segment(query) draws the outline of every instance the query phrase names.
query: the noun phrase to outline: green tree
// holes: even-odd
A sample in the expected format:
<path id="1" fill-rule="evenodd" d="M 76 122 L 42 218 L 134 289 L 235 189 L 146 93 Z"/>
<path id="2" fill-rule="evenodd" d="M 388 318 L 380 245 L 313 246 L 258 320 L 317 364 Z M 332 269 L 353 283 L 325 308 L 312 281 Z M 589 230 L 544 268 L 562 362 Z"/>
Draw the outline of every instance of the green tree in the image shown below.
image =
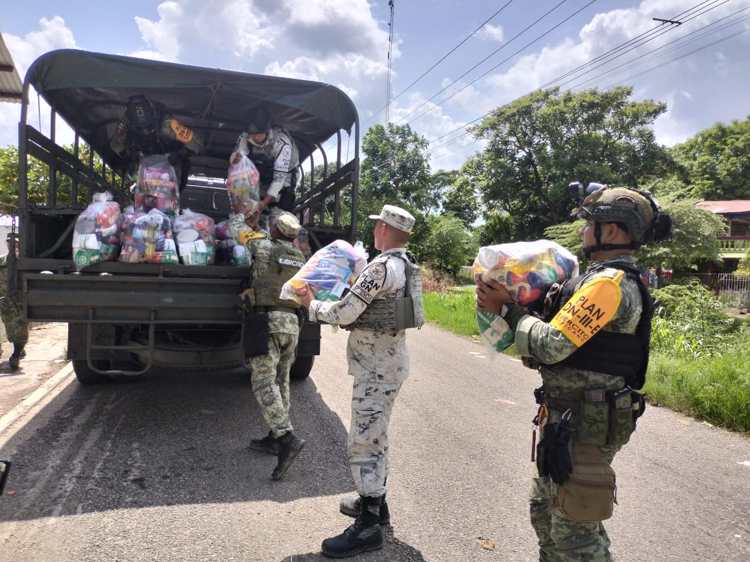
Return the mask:
<path id="1" fill-rule="evenodd" d="M 497 244 L 513 240 L 513 220 L 507 212 L 493 209 L 487 212 L 484 217 L 485 221 L 479 229 L 479 241 L 482 246 Z"/>
<path id="2" fill-rule="evenodd" d="M 475 188 L 468 177 L 462 174 L 454 173 L 454 178 L 451 186 L 446 190 L 443 205 L 443 210 L 448 213 L 451 213 L 460 219 L 468 229 L 479 219 L 479 202 Z"/>
<path id="3" fill-rule="evenodd" d="M 512 239 L 531 239 L 541 237 L 545 227 L 565 221 L 575 202 L 568 196 L 567 185 L 572 180 L 591 181 L 638 186 L 642 178 L 649 178 L 669 168 L 670 160 L 665 149 L 656 143 L 652 127 L 654 120 L 666 110 L 665 104 L 650 100 L 632 101 L 632 88 L 616 88 L 606 91 L 590 90 L 577 93 L 561 92 L 556 88 L 534 92 L 497 109 L 472 130 L 476 138 L 486 141 L 487 145 L 483 152 L 465 167 L 465 173 L 479 189 L 488 208 L 504 210 L 512 218 Z"/>
<path id="4" fill-rule="evenodd" d="M 701 261 L 709 261 L 716 262 L 720 261 L 720 252 L 719 237 L 726 234 L 727 226 L 726 222 L 721 216 L 695 207 L 696 200 L 681 200 L 663 203 L 664 210 L 671 216 L 673 223 L 671 240 L 665 242 L 651 244 L 643 247 L 639 253 L 639 260 L 645 265 L 666 267 L 679 270 L 695 269 Z"/>
<path id="5" fill-rule="evenodd" d="M 468 264 L 476 253 L 477 249 L 471 234 L 460 219 L 451 214 L 429 217 L 429 232 L 424 244 L 424 259 L 437 270 L 456 276 L 461 267 Z"/>
<path id="6" fill-rule="evenodd" d="M 717 124 L 700 132 L 687 141 L 672 148 L 671 153 L 679 167 L 675 179 L 686 187 L 687 194 L 695 198 L 714 200 L 737 199 L 750 199 L 750 117 L 742 121 L 735 121 L 729 124 Z"/>
<path id="7" fill-rule="evenodd" d="M 424 216 L 439 205 L 434 196 L 429 163 L 428 144 L 425 138 L 413 131 L 408 125 L 400 126 L 389 123 L 386 128 L 382 125 L 375 125 L 368 130 L 364 137 L 362 145 L 365 157 L 361 167 L 358 213 L 358 222 L 362 240 L 372 248 L 372 221 L 366 220 L 369 214 L 378 214 L 384 204 L 392 204 L 402 206 L 414 214 L 418 221 L 424 220 Z M 412 237 L 412 246 L 417 246 L 420 242 L 419 237 Z"/>
<path id="8" fill-rule="evenodd" d="M 726 224 L 723 217 L 695 207 L 695 200 L 664 201 L 663 208 L 671 217 L 673 222 L 672 237 L 669 241 L 643 246 L 638 253 L 639 260 L 643 265 L 684 270 L 694 268 L 702 261 L 720 261 L 719 237 L 726 233 Z M 544 236 L 561 244 L 583 260 L 581 230 L 585 223 L 582 219 L 574 222 L 563 223 L 546 228 Z"/>

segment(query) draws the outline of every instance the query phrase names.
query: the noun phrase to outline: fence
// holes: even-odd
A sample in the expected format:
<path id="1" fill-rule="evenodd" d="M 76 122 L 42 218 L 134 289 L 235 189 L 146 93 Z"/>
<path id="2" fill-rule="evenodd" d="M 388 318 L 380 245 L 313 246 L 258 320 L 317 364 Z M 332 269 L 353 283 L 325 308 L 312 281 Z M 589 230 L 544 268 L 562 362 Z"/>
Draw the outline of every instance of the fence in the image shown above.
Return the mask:
<path id="1" fill-rule="evenodd" d="M 734 307 L 743 308 L 750 307 L 750 276 L 731 273 L 715 273 L 711 274 L 693 274 L 686 277 L 699 279 L 703 284 L 715 292 L 725 305 Z"/>

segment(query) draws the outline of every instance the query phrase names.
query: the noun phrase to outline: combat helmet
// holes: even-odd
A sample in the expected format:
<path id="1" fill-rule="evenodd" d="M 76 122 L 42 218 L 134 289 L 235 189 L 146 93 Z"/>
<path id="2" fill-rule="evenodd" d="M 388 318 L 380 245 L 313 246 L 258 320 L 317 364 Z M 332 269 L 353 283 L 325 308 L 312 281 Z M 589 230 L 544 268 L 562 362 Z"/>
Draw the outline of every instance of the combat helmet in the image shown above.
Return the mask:
<path id="1" fill-rule="evenodd" d="M 657 202 L 649 192 L 626 187 L 615 187 L 601 186 L 601 188 L 589 193 L 582 202 L 577 212 L 578 217 L 594 222 L 596 246 L 584 248 L 585 254 L 595 251 L 621 249 L 637 249 L 642 245 L 669 239 L 671 232 L 671 218 L 661 210 Z M 601 244 L 601 223 L 617 223 L 623 225 L 633 241 L 628 244 Z"/>

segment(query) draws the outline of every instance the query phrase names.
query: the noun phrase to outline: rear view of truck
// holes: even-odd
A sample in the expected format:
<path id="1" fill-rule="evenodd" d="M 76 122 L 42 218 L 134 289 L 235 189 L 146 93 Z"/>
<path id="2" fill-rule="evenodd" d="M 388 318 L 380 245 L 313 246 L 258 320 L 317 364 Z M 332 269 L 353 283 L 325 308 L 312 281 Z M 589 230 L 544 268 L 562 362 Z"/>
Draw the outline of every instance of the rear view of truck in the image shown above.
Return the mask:
<path id="1" fill-rule="evenodd" d="M 97 192 L 109 191 L 123 208 L 132 202 L 131 186 L 138 163 L 113 150 L 111 140 L 131 98 L 143 95 L 202 138 L 203 147 L 197 154 L 182 152 L 179 207 L 207 215 L 218 222 L 227 218 L 231 208 L 224 183 L 229 159 L 250 108 L 262 106 L 271 116 L 273 123 L 289 131 L 299 149 L 301 166 L 295 172 L 297 182 L 288 210 L 296 214 L 308 234 L 313 251 L 335 239 L 353 240 L 356 235 L 357 190 L 359 166 L 359 122 L 352 100 L 335 87 L 320 83 L 224 71 L 71 50 L 43 54 L 30 68 L 25 79 L 21 122 L 19 126 L 19 205 L 20 231 L 9 253 L 9 291 L 22 302 L 28 320 L 66 322 L 69 327 L 68 353 L 81 384 L 100 382 L 115 376 L 139 376 L 155 367 L 228 368 L 244 365 L 242 343 L 254 335 L 246 331 L 238 294 L 248 285 L 249 268 L 230 265 L 194 265 L 103 261 L 76 271 L 71 250 L 75 221 Z M 319 351 L 320 330 L 317 324 L 304 322 L 292 377 L 306 378 Z M 51 106 L 48 135 L 27 121 L 31 87 Z M 31 173 L 41 167 L 47 174 Z"/>

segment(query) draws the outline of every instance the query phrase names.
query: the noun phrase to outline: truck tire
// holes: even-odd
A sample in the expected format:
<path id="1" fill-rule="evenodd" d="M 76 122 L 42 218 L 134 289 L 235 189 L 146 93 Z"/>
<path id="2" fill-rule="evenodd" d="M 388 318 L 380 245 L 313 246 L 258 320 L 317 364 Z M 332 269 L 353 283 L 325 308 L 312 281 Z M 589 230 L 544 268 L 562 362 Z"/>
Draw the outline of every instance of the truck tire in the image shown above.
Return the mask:
<path id="1" fill-rule="evenodd" d="M 91 385 L 104 383 L 109 381 L 109 378 L 90 369 L 86 360 L 73 360 L 73 366 L 78 382 L 83 385 Z"/>
<path id="2" fill-rule="evenodd" d="M 297 357 L 290 371 L 290 378 L 293 380 L 303 380 L 308 377 L 313 367 L 315 356 L 312 355 L 308 356 L 303 356 Z"/>

